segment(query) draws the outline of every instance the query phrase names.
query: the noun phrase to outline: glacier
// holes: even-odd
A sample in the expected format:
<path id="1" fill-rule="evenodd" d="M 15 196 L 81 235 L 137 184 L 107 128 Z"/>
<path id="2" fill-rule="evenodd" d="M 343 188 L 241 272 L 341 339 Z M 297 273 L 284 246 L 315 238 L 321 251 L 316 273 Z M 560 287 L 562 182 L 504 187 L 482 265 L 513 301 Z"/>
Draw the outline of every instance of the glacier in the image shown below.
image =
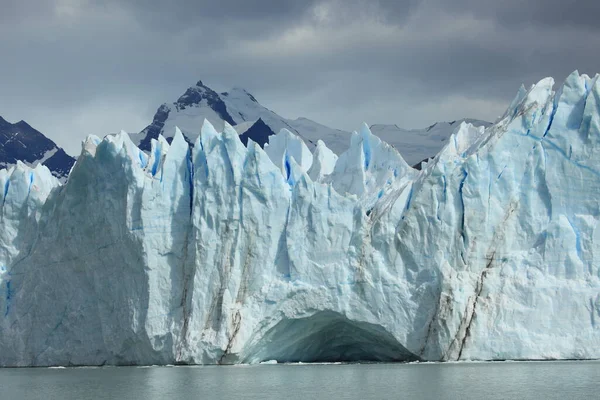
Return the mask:
<path id="1" fill-rule="evenodd" d="M 373 135 L 367 125 L 352 135 L 350 148 L 338 157 L 321 140 L 312 153 L 302 140 L 285 129 L 270 139 L 264 150 L 251 140 L 244 147 L 235 129 L 226 122 L 221 133 L 206 121 L 192 147 L 176 126 L 171 144 L 162 136 L 152 140 L 150 153 L 140 151 L 125 132 L 103 138 L 88 137 L 65 185 L 58 182 L 44 166 L 30 167 L 21 163 L 0 173 L 0 366 L 199 364 L 340 361 L 425 361 L 535 359 L 600 359 L 600 80 L 573 72 L 556 91 L 551 77 L 520 91 L 503 116 L 488 128 L 461 123 L 439 154 L 419 171 L 410 167 L 395 149 Z"/>
<path id="2" fill-rule="evenodd" d="M 375 124 L 370 126 L 371 132 L 387 143 L 393 145 L 402 155 L 407 163 L 412 166 L 419 166 L 422 161 L 427 160 L 434 157 L 442 148 L 446 144 L 449 137 L 463 121 L 477 127 L 488 127 L 492 124 L 485 121 L 466 118 L 448 122 L 437 122 L 423 129 L 403 129 L 395 125 Z"/>

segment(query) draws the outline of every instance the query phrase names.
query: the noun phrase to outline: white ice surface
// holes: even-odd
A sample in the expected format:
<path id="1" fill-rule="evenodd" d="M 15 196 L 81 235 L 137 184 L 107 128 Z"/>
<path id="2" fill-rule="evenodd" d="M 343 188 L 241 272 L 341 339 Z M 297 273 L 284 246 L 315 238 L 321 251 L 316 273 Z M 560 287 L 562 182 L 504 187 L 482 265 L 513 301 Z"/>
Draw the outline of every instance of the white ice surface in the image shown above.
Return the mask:
<path id="1" fill-rule="evenodd" d="M 0 173 L 0 366 L 134 364 L 298 362 L 356 360 L 454 360 L 600 358 L 600 160 L 600 82 L 575 72 L 555 94 L 552 79 L 545 79 L 519 95 L 505 115 L 485 131 L 466 124 L 460 125 L 441 152 L 421 171 L 412 170 L 396 150 L 372 134 L 366 126 L 352 136 L 350 148 L 336 160 L 321 146 L 311 155 L 297 138 L 283 132 L 264 150 L 251 141 L 245 148 L 233 127 L 225 126 L 222 132 L 205 122 L 192 150 L 177 129 L 170 147 L 162 137 L 154 142 L 149 156 L 140 151 L 125 133 L 103 139 L 88 137 L 66 185 L 60 186 L 43 165 L 33 169 L 21 164 Z"/>
<path id="2" fill-rule="evenodd" d="M 371 131 L 382 140 L 396 148 L 405 158 L 408 164 L 412 166 L 423 160 L 433 157 L 446 145 L 451 134 L 463 123 L 467 123 L 477 127 L 481 126 L 486 127 L 490 125 L 488 122 L 470 119 L 464 119 L 459 121 L 447 122 L 439 122 L 425 129 L 415 129 L 409 130 L 400 128 L 396 125 L 391 125 L 377 124 L 370 127 Z"/>

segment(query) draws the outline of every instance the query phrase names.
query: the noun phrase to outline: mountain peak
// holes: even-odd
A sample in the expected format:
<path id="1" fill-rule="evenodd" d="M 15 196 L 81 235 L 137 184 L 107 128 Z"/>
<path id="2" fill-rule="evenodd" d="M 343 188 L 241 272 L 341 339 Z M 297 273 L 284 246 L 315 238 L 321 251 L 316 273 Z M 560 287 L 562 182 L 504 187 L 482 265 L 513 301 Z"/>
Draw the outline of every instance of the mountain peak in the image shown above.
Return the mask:
<path id="1" fill-rule="evenodd" d="M 10 123 L 0 116 L 0 168 L 6 168 L 17 163 L 19 161 L 31 166 L 42 164 L 49 168 L 53 175 L 61 180 L 65 180 L 75 160 L 68 155 L 51 140 L 23 120 L 14 123 Z"/>
<path id="2" fill-rule="evenodd" d="M 234 87 L 233 89 L 232 87 L 231 93 L 238 93 L 249 98 L 252 102 L 257 103 L 259 103 L 258 102 L 254 96 L 249 92 L 245 89 L 240 87 Z"/>
<path id="3" fill-rule="evenodd" d="M 188 107 L 197 107 L 204 103 L 218 114 L 221 119 L 233 125 L 236 125 L 234 121 L 228 113 L 224 103 L 217 92 L 208 87 L 203 85 L 202 81 L 198 81 L 196 86 L 188 88 L 184 94 L 175 102 L 175 106 L 179 111 L 184 110 Z"/>
<path id="4" fill-rule="evenodd" d="M 19 120 L 18 122 L 13 125 L 15 125 L 20 127 L 31 128 L 31 127 L 27 122 L 23 120 Z"/>

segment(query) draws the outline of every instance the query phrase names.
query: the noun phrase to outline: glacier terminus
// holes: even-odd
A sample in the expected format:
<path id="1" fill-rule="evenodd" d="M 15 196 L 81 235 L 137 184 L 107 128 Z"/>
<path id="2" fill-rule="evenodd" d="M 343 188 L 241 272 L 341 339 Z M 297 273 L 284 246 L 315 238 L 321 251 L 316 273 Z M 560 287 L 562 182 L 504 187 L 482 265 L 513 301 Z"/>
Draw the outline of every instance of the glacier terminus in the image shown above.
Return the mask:
<path id="1" fill-rule="evenodd" d="M 338 156 L 321 140 L 311 150 L 301 138 L 285 129 L 269 137 L 264 149 L 250 139 L 245 147 L 237 131 L 226 122 L 220 133 L 207 120 L 191 147 L 177 127 L 172 127 L 170 144 L 161 134 L 151 140 L 149 152 L 141 151 L 126 133 L 87 138 L 65 184 L 58 181 L 44 165 L 33 167 L 20 163 L 0 173 L 0 366 L 211 364 L 277 362 L 600 359 L 600 80 L 574 71 L 558 89 L 549 77 L 526 90 L 523 86 L 503 116 L 488 128 L 462 123 L 436 157 L 415 171 L 396 150 L 372 134 L 367 124 L 351 135 L 350 148 Z"/>

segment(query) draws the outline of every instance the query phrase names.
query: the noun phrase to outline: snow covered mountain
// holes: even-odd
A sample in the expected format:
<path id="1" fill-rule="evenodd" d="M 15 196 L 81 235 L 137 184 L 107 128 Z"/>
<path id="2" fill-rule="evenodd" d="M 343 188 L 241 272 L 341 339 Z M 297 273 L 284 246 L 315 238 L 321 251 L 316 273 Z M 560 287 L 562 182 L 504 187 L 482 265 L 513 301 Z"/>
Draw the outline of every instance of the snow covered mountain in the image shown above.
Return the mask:
<path id="1" fill-rule="evenodd" d="M 344 137 L 349 144 L 350 133 L 329 128 L 310 120 L 302 118 L 291 120 L 282 117 L 259 104 L 255 97 L 243 89 L 235 88 L 228 92 L 218 93 L 198 81 L 196 85 L 187 89 L 185 93 L 174 103 L 161 105 L 157 111 L 151 124 L 138 134 L 131 135 L 133 141 L 141 150 L 150 151 L 150 141 L 162 135 L 170 141 L 173 137 L 176 126 L 180 129 L 189 143 L 194 143 L 205 119 L 209 121 L 218 131 L 222 131 L 225 122 L 233 126 L 239 134 L 244 136 L 244 140 L 251 139 L 262 146 L 266 141 L 267 137 L 279 132 L 284 128 L 303 138 L 311 149 L 315 147 L 318 140 L 325 138 L 334 142 L 340 137 Z"/>
<path id="2" fill-rule="evenodd" d="M 207 121 L 191 149 L 181 132 L 174 128 L 170 145 L 162 135 L 151 141 L 148 155 L 135 146 L 127 134 L 87 139 L 67 183 L 61 186 L 44 166 L 30 167 L 21 163 L 0 173 L 0 303 L 0 366 L 201 363 L 205 364 L 253 363 L 269 360 L 285 361 L 579 359 L 600 358 L 600 117 L 600 79 L 574 73 L 554 92 L 551 77 L 519 93 L 502 118 L 486 129 L 462 123 L 437 156 L 420 171 L 411 168 L 394 148 L 374 136 L 367 125 L 351 137 L 350 148 L 338 157 L 320 141 L 312 153 L 301 138 L 285 130 L 270 138 L 265 150 L 251 140 L 244 146 L 237 131 L 227 122 L 220 133 Z"/>
<path id="3" fill-rule="evenodd" d="M 455 121 L 447 122 L 438 122 L 424 129 L 415 129 L 411 130 L 403 129 L 395 125 L 374 124 L 370 126 L 371 132 L 384 141 L 394 146 L 403 156 L 408 163 L 416 167 L 420 167 L 419 163 L 435 156 L 446 144 L 451 135 L 463 122 L 478 126 L 489 127 L 491 123 L 484 121 L 467 118 Z"/>
<path id="4" fill-rule="evenodd" d="M 235 88 L 230 91 L 219 94 L 199 81 L 194 87 L 190 87 L 175 103 L 161 105 L 157 111 L 151 124 L 138 134 L 132 134 L 131 138 L 138 147 L 145 151 L 150 151 L 150 140 L 162 135 L 170 141 L 176 126 L 181 129 L 188 143 L 194 143 L 200 128 L 206 118 L 218 131 L 222 131 L 225 122 L 230 123 L 241 136 L 245 145 L 250 138 L 262 147 L 268 142 L 268 137 L 277 133 L 282 129 L 287 129 L 304 140 L 309 149 L 313 150 L 319 140 L 323 140 L 334 153 L 339 155 L 349 149 L 351 137 L 350 132 L 330 128 L 306 118 L 287 119 L 262 106 L 255 97 L 243 89 Z M 477 126 L 490 126 L 488 122 L 470 119 L 448 122 L 439 122 L 427 128 L 410 130 L 402 129 L 395 125 L 371 125 L 371 131 L 398 150 L 410 165 L 416 165 L 421 161 L 435 156 L 445 144 L 447 140 L 461 122 L 467 122 Z"/>
<path id="5" fill-rule="evenodd" d="M 75 159 L 67 154 L 52 141 L 24 121 L 20 121 L 13 124 L 8 122 L 0 116 L 0 168 L 6 168 L 16 165 L 17 161 L 21 161 L 29 165 L 34 166 L 41 164 L 46 165 L 54 176 L 64 181 L 68 175 L 71 168 L 75 162 Z"/>

